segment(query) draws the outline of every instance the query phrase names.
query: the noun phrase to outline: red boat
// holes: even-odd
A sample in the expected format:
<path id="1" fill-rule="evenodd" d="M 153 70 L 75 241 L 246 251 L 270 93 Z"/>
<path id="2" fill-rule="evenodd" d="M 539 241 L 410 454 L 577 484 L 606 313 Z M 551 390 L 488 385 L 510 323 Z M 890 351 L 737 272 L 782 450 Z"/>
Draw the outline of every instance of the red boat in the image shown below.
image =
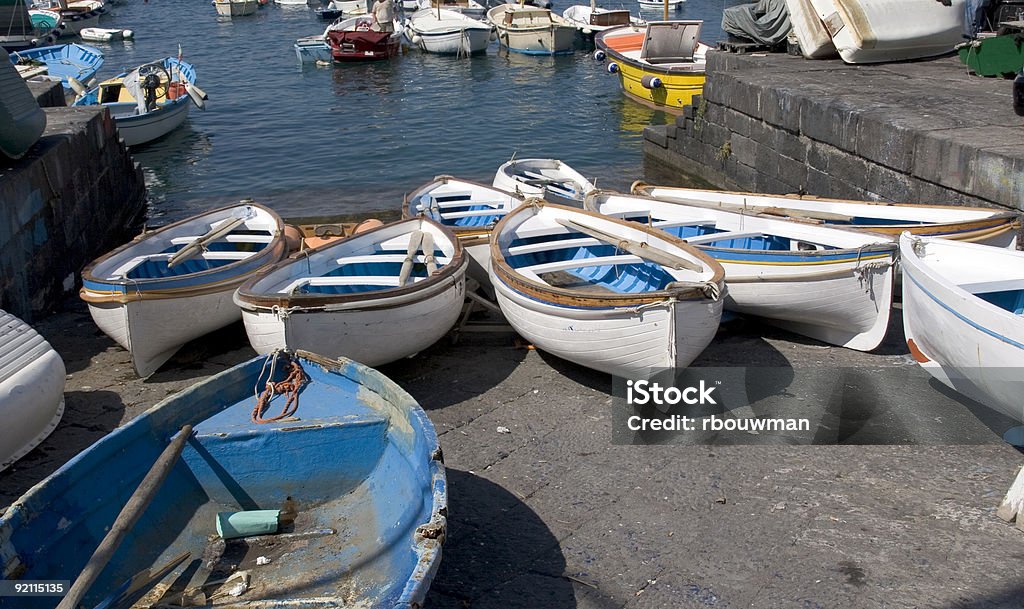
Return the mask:
<path id="1" fill-rule="evenodd" d="M 371 61 L 386 59 L 398 55 L 400 48 L 401 35 L 400 31 L 388 32 L 373 31 L 372 27 L 374 23 L 373 16 L 363 15 L 338 21 L 327 28 L 326 39 L 331 51 L 333 60 L 337 62 Z"/>

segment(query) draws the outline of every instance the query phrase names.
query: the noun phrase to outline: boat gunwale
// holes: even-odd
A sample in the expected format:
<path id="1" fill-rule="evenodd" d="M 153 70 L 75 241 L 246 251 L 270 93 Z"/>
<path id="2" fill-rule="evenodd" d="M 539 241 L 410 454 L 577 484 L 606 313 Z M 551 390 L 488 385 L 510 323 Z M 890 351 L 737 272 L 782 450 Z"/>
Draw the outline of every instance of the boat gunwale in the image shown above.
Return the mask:
<path id="1" fill-rule="evenodd" d="M 468 266 L 469 259 L 459 238 L 447 227 L 429 218 L 417 216 L 403 219 L 337 240 L 328 242 L 277 262 L 255 276 L 250 276 L 237 290 L 233 300 L 239 307 L 247 311 L 272 310 L 276 308 L 320 309 L 327 306 L 380 300 L 386 301 L 359 308 L 360 310 L 393 308 L 410 304 L 409 302 L 385 302 L 420 292 L 425 299 L 436 294 L 430 288 L 448 288 L 441 283 L 453 278 L 453 285 L 457 284 L 455 277 Z M 253 291 L 254 284 L 262 280 L 264 276 L 293 264 L 300 263 L 302 259 L 340 245 L 351 240 L 389 229 L 398 223 L 429 222 L 440 228 L 442 233 L 451 241 L 454 250 L 449 262 L 423 280 L 401 286 L 366 292 L 331 295 L 312 294 L 270 295 Z"/>
<path id="2" fill-rule="evenodd" d="M 274 254 L 276 249 L 282 250 L 275 257 L 279 259 L 288 253 L 284 238 L 284 221 L 273 209 L 256 202 L 249 202 L 226 206 L 180 220 L 139 236 L 90 262 L 81 272 L 82 280 L 100 284 L 123 287 L 126 291 L 115 291 L 103 292 L 82 286 L 79 298 L 89 303 L 125 303 L 143 300 L 190 297 L 221 291 L 231 285 L 237 285 L 245 279 L 245 275 L 230 277 L 220 281 L 190 286 L 164 288 L 145 291 L 145 286 L 161 282 L 173 283 L 175 279 L 201 277 L 227 270 L 233 270 L 262 256 Z M 277 229 L 265 247 L 251 256 L 217 267 L 172 278 L 120 279 L 99 278 L 92 274 L 96 267 L 144 241 L 171 229 L 200 218 L 243 206 L 253 206 L 267 213 L 277 225 Z M 264 262 L 250 272 L 259 273 L 275 262 Z M 128 291 L 129 285 L 137 289 Z"/>
<path id="3" fill-rule="evenodd" d="M 661 66 L 630 57 L 611 47 L 605 42 L 604 38 L 626 28 L 632 28 L 646 32 L 646 28 L 652 24 L 672 23 L 672 21 L 656 21 L 638 25 L 630 24 L 615 26 L 596 33 L 594 43 L 600 50 L 604 51 L 607 57 L 626 63 L 642 71 L 668 75 L 706 75 L 706 61 L 699 61 L 695 58 L 692 62 L 673 64 Z M 703 45 L 713 49 L 698 39 L 695 48 L 695 52 Z M 646 101 L 659 110 L 665 107 Z"/>
<path id="4" fill-rule="evenodd" d="M 610 293 L 595 297 L 573 289 L 555 287 L 526 278 L 507 263 L 496 238 L 490 240 L 491 267 L 495 275 L 511 289 L 533 299 L 558 306 L 597 308 L 617 308 L 676 301 L 712 301 L 717 299 L 707 295 L 700 286 L 685 286 L 635 294 Z M 718 261 L 695 247 L 663 231 L 639 224 L 629 223 L 631 228 L 637 229 L 660 241 L 664 241 L 686 252 L 712 271 L 713 275 L 704 284 L 717 286 L 719 295 L 724 295 L 726 290 L 724 269 Z M 521 213 L 529 213 L 539 208 L 548 207 L 579 213 L 596 219 L 618 223 L 626 221 L 607 217 L 589 210 L 554 204 L 542 199 L 532 198 L 523 205 L 509 212 L 493 229 L 493 235 L 500 235 L 503 223 Z"/>

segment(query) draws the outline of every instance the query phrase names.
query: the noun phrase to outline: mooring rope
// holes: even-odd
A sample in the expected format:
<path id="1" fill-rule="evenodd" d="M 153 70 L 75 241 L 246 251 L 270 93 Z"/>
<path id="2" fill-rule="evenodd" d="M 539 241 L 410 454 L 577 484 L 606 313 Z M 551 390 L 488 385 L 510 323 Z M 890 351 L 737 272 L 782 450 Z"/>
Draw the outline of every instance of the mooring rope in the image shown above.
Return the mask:
<path id="1" fill-rule="evenodd" d="M 301 388 L 310 380 L 297 360 L 292 360 L 289 364 L 289 374 L 284 380 L 276 383 L 268 381 L 263 392 L 259 395 L 251 415 L 251 419 L 254 423 L 263 424 L 280 420 L 292 416 L 298 409 L 298 396 Z M 279 415 L 269 418 L 263 418 L 263 414 L 269 405 L 273 398 L 277 394 L 287 395 L 287 399 Z M 276 361 L 277 353 L 273 355 L 272 370 Z"/>

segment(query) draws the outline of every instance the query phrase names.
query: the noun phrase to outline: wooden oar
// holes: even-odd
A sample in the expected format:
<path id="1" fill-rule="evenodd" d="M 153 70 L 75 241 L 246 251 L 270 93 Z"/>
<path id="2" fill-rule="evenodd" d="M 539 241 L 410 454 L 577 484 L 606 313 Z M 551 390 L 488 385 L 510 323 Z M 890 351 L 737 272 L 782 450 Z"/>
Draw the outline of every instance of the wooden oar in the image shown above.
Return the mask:
<path id="1" fill-rule="evenodd" d="M 414 262 L 415 254 L 418 252 L 423 235 L 423 231 L 417 230 L 411 233 L 409 245 L 408 245 L 406 258 L 403 262 L 400 271 L 398 282 L 398 286 L 403 286 L 409 278 L 411 274 Z"/>
<path id="2" fill-rule="evenodd" d="M 613 245 L 629 253 L 657 264 L 679 270 L 687 270 L 699 272 L 704 270 L 702 266 L 691 261 L 671 254 L 662 250 L 653 248 L 645 243 L 641 243 L 622 238 L 593 227 L 585 225 L 570 219 L 559 218 L 555 220 L 561 225 L 599 240 Z"/>
<path id="3" fill-rule="evenodd" d="M 434 255 L 434 238 L 432 233 L 428 231 L 424 233 L 421 248 L 425 257 L 426 268 L 428 276 L 429 276 L 436 272 L 438 267 L 436 259 Z"/>
<path id="4" fill-rule="evenodd" d="M 201 251 L 208 244 L 220 238 L 225 236 L 246 222 L 246 218 L 233 218 L 233 219 L 223 222 L 215 228 L 213 228 L 202 236 L 197 238 L 174 254 L 168 261 L 168 267 L 170 268 L 192 257 Z"/>
<path id="5" fill-rule="evenodd" d="M 715 202 L 697 199 L 680 198 L 663 199 L 668 202 L 684 204 L 691 204 L 698 207 L 720 208 L 729 211 L 737 211 L 795 218 L 804 218 L 829 222 L 853 222 L 853 216 L 824 211 L 795 209 L 777 206 L 751 205 L 727 202 Z"/>
<path id="6" fill-rule="evenodd" d="M 158 583 L 179 565 L 191 557 L 191 552 L 186 551 L 171 559 L 168 563 L 157 569 L 150 568 L 138 573 L 130 579 L 124 582 L 106 598 L 93 608 L 96 609 L 127 609 L 144 596 Z"/>
<path id="7" fill-rule="evenodd" d="M 65 596 L 58 605 L 56 609 L 76 609 L 84 596 L 110 560 L 122 542 L 154 497 L 180 456 L 186 442 L 192 432 L 192 425 L 184 425 L 178 435 L 163 451 L 119 514 L 107 533 Z"/>

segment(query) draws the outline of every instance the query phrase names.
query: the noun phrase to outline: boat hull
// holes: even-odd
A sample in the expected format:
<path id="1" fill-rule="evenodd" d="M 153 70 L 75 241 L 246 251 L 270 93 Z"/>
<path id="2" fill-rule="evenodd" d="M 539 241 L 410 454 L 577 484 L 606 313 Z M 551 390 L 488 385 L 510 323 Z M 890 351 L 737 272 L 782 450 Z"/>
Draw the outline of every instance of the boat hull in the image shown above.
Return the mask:
<path id="1" fill-rule="evenodd" d="M 939 381 L 956 391 L 1018 421 L 1024 422 L 1024 380 L 1024 318 L 1019 314 L 1002 309 L 960 288 L 957 284 L 1015 279 L 1018 286 L 1024 286 L 1024 253 L 924 238 L 924 260 L 915 250 L 916 237 L 905 235 L 900 240 L 903 275 L 903 311 L 904 333 L 913 356 L 923 368 Z M 933 255 L 946 259 L 941 263 L 949 267 L 944 271 L 929 264 L 928 258 L 936 248 L 942 248 Z"/>
<path id="2" fill-rule="evenodd" d="M 222 16 L 232 17 L 247 16 L 256 13 L 259 7 L 258 0 L 225 0 L 227 1 L 216 0 L 214 3 L 218 14 Z"/>
<path id="3" fill-rule="evenodd" d="M 460 31 L 442 32 L 422 32 L 412 29 L 413 36 L 418 38 L 418 48 L 429 53 L 465 55 L 485 52 L 490 43 L 491 29 L 476 28 L 459 30 Z"/>
<path id="4" fill-rule="evenodd" d="M 101 439 L 20 498 L 0 518 L 1 577 L 32 580 L 76 577 L 148 470 L 183 424 L 194 425 L 194 432 L 146 510 L 83 600 L 90 608 L 142 570 L 158 569 L 186 551 L 191 555 L 166 577 L 186 590 L 202 589 L 225 599 L 230 586 L 215 583 L 238 570 L 249 574 L 238 602 L 251 607 L 409 607 L 421 605 L 439 564 L 446 529 L 447 485 L 436 433 L 423 411 L 406 392 L 375 371 L 350 361 L 334 361 L 301 352 L 285 361 L 259 357 L 210 378 L 166 400 Z M 266 381 L 276 365 L 278 382 L 292 360 L 300 365 L 308 379 L 297 401 L 297 417 L 264 424 L 252 423 L 253 387 Z M 220 513 L 242 510 L 274 510 L 282 526 L 269 545 L 257 538 L 222 541 L 216 525 Z M 52 608 L 53 598 L 31 597 L 18 601 L 21 609 Z M 285 399 L 272 400 L 263 417 L 276 416 Z"/>
<path id="5" fill-rule="evenodd" d="M 4 430 L 0 437 L 0 471 L 4 470 L 45 440 L 60 422 L 64 409 L 63 394 L 66 370 L 62 359 L 42 337 L 26 324 L 12 315 L 0 310 L 0 412 L 0 417 L 4 422 Z"/>
<path id="6" fill-rule="evenodd" d="M 322 36 L 308 37 L 310 38 L 299 39 L 294 46 L 297 58 L 301 62 L 328 62 L 332 61 L 332 55 L 330 46 L 324 41 Z"/>
<path id="7" fill-rule="evenodd" d="M 945 3 L 928 0 L 810 0 L 818 18 L 823 22 L 837 50 L 845 62 L 854 64 L 888 62 L 930 57 L 949 53 L 963 40 L 964 0 L 951 0 Z"/>
<path id="8" fill-rule="evenodd" d="M 544 28 L 520 29 L 512 29 L 496 26 L 499 44 L 512 52 L 534 55 L 557 55 L 573 53 L 576 33 L 576 28 L 569 26 L 554 25 Z"/>
<path id="9" fill-rule="evenodd" d="M 164 137 L 185 122 L 188 116 L 192 103 L 187 94 L 169 105 L 143 115 L 131 116 L 114 116 L 115 124 L 121 137 L 127 146 L 139 146 Z"/>
<path id="10" fill-rule="evenodd" d="M 589 368 L 627 379 L 648 378 L 663 369 L 687 367 L 707 346 L 717 332 L 723 301 L 693 301 L 667 302 L 646 306 L 638 312 L 637 307 L 612 307 L 600 309 L 588 309 L 559 306 L 533 299 L 511 288 L 492 272 L 491 281 L 503 314 L 510 325 L 522 336 L 541 350 Z"/>
<path id="11" fill-rule="evenodd" d="M 376 32 L 331 32 L 330 43 L 332 60 L 341 63 L 385 60 L 397 56 L 400 50 L 400 43 L 401 37 L 392 33 Z"/>
<path id="12" fill-rule="evenodd" d="M 803 56 L 808 59 L 823 59 L 837 56 L 837 51 L 828 32 L 819 18 L 810 0 L 785 0 L 789 11 L 793 32 L 796 36 Z"/>
<path id="13" fill-rule="evenodd" d="M 24 82 L 16 69 L 11 63 L 5 50 L 0 49 L 0 153 L 12 159 L 21 158 L 36 142 L 42 134 L 46 125 L 46 116 Z"/>

